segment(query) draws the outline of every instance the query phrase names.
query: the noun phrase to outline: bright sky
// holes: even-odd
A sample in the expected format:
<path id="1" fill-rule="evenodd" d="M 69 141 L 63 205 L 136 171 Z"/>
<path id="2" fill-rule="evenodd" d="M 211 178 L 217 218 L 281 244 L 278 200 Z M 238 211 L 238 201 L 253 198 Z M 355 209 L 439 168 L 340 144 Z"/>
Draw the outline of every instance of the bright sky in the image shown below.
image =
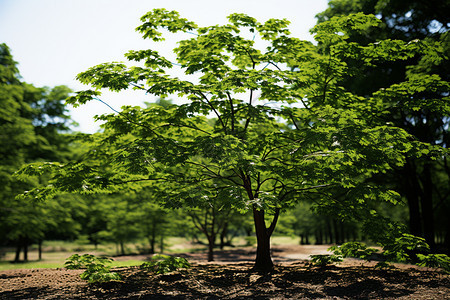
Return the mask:
<path id="1" fill-rule="evenodd" d="M 134 30 L 140 23 L 140 17 L 154 8 L 164 8 L 178 11 L 183 17 L 195 22 L 200 26 L 206 26 L 226 23 L 226 16 L 232 13 L 244 13 L 253 17 L 262 22 L 270 18 L 285 18 L 291 21 L 290 29 L 293 36 L 312 41 L 309 31 L 316 23 L 314 16 L 327 8 L 327 0 L 227 0 L 223 1 L 205 0 L 0 0 L 0 43 L 6 43 L 10 48 L 15 59 L 19 64 L 19 69 L 24 81 L 40 87 L 47 86 L 66 85 L 76 91 L 89 88 L 74 80 L 77 74 L 97 64 L 114 61 L 125 61 L 123 54 L 129 50 L 152 49 L 158 50 L 162 55 L 170 58 L 171 50 L 176 45 L 169 42 L 155 44 L 150 41 L 142 39 Z M 94 123 L 93 116 L 112 112 L 107 106 L 98 102 L 91 101 L 88 105 L 70 109 L 72 118 L 81 125 L 76 130 L 89 133 L 97 132 L 100 123 Z M 142 92 L 104 93 L 101 99 L 117 109 L 124 105 L 140 105 L 145 101 L 152 102 L 154 98 Z M 181 40 L 192 36 L 180 36 Z"/>

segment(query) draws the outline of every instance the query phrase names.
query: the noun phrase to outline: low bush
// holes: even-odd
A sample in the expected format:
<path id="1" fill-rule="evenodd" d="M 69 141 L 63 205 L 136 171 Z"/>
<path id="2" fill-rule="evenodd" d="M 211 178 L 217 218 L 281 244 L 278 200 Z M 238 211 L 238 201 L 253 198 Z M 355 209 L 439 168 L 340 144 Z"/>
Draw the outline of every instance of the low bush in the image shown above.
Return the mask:
<path id="1" fill-rule="evenodd" d="M 152 272 L 158 274 L 163 274 L 171 272 L 180 269 L 190 268 L 190 263 L 184 258 L 165 255 L 156 255 L 148 262 L 143 263 L 140 267 L 142 270 Z"/>
<path id="2" fill-rule="evenodd" d="M 99 283 L 113 281 L 120 281 L 122 278 L 118 273 L 110 271 L 110 266 L 104 265 L 112 262 L 112 258 L 102 256 L 98 257 L 90 254 L 85 254 L 80 256 L 79 254 L 74 254 L 67 259 L 64 265 L 67 269 L 86 269 L 80 276 L 81 279 L 86 280 L 90 283 Z"/>

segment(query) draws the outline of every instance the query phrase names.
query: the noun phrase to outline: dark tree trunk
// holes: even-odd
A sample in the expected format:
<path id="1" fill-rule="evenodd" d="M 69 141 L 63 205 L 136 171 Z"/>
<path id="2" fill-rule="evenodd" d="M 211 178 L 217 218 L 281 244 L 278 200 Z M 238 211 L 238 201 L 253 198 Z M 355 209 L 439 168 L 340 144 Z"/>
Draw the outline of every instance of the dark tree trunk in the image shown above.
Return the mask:
<path id="1" fill-rule="evenodd" d="M 125 255 L 124 244 L 124 242 L 122 241 L 120 241 L 120 249 L 121 255 Z"/>
<path id="2" fill-rule="evenodd" d="M 417 236 L 423 236 L 421 218 L 420 214 L 419 187 L 419 183 L 417 179 L 415 170 L 409 161 L 407 162 L 403 171 L 402 177 L 404 177 L 405 181 L 405 188 L 404 192 L 408 203 L 409 213 L 409 225 L 410 233 Z"/>
<path id="3" fill-rule="evenodd" d="M 152 237 L 149 239 L 150 249 L 150 253 L 153 254 L 155 253 L 155 244 L 156 242 L 154 237 Z"/>
<path id="4" fill-rule="evenodd" d="M 316 239 L 315 244 L 318 245 L 322 245 L 323 243 L 323 234 L 322 229 L 318 229 L 317 231 L 316 229 Z"/>
<path id="5" fill-rule="evenodd" d="M 16 247 L 15 257 L 14 262 L 19 262 L 20 260 L 21 247 L 22 248 L 20 241 L 19 243 Z"/>
<path id="6" fill-rule="evenodd" d="M 214 261 L 214 253 L 215 239 L 215 235 L 209 235 L 207 236 L 208 240 L 208 260 L 209 262 Z"/>
<path id="7" fill-rule="evenodd" d="M 447 218 L 446 227 L 446 232 L 444 238 L 444 246 L 446 250 L 447 255 L 450 255 L 450 218 Z"/>
<path id="8" fill-rule="evenodd" d="M 39 240 L 38 245 L 38 260 L 42 260 L 42 240 Z"/>
<path id="9" fill-rule="evenodd" d="M 435 250 L 435 246 L 434 217 L 433 213 L 432 192 L 433 184 L 432 186 L 431 170 L 430 163 L 426 163 L 424 167 L 422 180 L 423 190 L 423 196 L 421 197 L 422 217 L 424 229 L 424 237 L 427 242 L 430 246 L 432 250 Z"/>
<path id="10" fill-rule="evenodd" d="M 26 240 L 23 245 L 24 259 L 25 262 L 28 261 L 28 243 Z"/>
<path id="11" fill-rule="evenodd" d="M 255 264 L 253 269 L 256 271 L 269 272 L 273 270 L 274 266 L 271 256 L 270 245 L 270 235 L 266 226 L 264 216 L 264 210 L 258 210 L 254 207 L 253 214 L 256 234 L 257 240 L 257 247 Z"/>
<path id="12" fill-rule="evenodd" d="M 150 241 L 150 253 L 155 253 L 156 234 L 156 224 L 155 220 L 153 220 L 152 225 Z"/>
<path id="13" fill-rule="evenodd" d="M 330 219 L 328 218 L 327 217 L 326 222 L 328 237 L 329 239 L 328 244 L 333 244 L 333 236 L 332 227 L 330 223 Z"/>
<path id="14" fill-rule="evenodd" d="M 225 238 L 228 232 L 228 222 L 225 222 L 223 226 L 222 230 L 220 234 L 220 248 L 222 251 L 225 245 Z"/>
<path id="15" fill-rule="evenodd" d="M 341 239 L 339 231 L 339 225 L 337 221 L 335 220 L 337 219 L 333 219 L 332 222 L 334 231 L 335 239 L 336 244 L 342 244 Z"/>
<path id="16" fill-rule="evenodd" d="M 160 237 L 160 253 L 163 253 L 164 249 L 164 234 L 161 234 Z"/>

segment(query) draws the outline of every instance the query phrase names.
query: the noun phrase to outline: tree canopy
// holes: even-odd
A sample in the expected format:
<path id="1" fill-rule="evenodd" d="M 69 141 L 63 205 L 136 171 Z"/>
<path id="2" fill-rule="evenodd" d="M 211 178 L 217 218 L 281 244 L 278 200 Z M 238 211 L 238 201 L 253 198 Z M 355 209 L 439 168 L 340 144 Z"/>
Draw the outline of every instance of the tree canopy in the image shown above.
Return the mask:
<path id="1" fill-rule="evenodd" d="M 46 187 L 31 190 L 23 196 L 42 201 L 58 192 L 80 191 L 84 193 L 151 187 L 159 194 L 158 200 L 167 207 L 207 207 L 217 200 L 226 208 L 252 212 L 257 240 L 255 269 L 267 271 L 273 268 L 270 252 L 270 240 L 280 213 L 305 199 L 314 201 L 316 208 L 332 211 L 341 218 L 356 218 L 362 221 L 378 216 L 369 206 L 372 201 L 398 202 L 398 193 L 371 181 L 372 176 L 403 165 L 407 157 L 436 157 L 447 155 L 446 149 L 416 139 L 406 131 L 382 119 L 391 108 L 382 101 L 385 97 L 399 98 L 399 104 L 416 108 L 425 107 L 448 112 L 448 101 L 425 100 L 408 102 L 408 94 L 436 89 L 448 89 L 448 84 L 437 75 L 414 78 L 379 90 L 367 96 L 356 95 L 342 85 L 343 78 L 357 71 L 345 62 L 349 58 L 364 66 L 373 66 L 386 61 L 402 60 L 421 55 L 439 56 L 427 41 L 382 40 L 359 44 L 348 39 L 352 33 L 363 34 L 381 23 L 375 16 L 359 13 L 333 18 L 316 26 L 313 30 L 318 45 L 289 36 L 288 20 L 270 19 L 263 23 L 243 14 L 233 14 L 228 17 L 228 24 L 202 27 L 181 17 L 174 11 L 155 9 L 141 17 L 142 24 L 137 29 L 146 40 L 163 41 L 165 33 L 185 32 L 190 38 L 180 41 L 176 48 L 177 62 L 171 62 L 151 49 L 129 51 L 125 56 L 129 63 L 113 62 L 95 66 L 77 76 L 78 80 L 93 87 L 68 98 L 67 103 L 80 105 L 101 96 L 101 88 L 119 92 L 131 88 L 161 97 L 172 95 L 187 98 L 188 103 L 180 105 L 137 107 L 124 106 L 121 112 L 97 117 L 105 121 L 104 132 L 83 138 L 90 144 L 90 151 L 80 160 L 67 163 L 40 163 L 27 166 L 19 174 L 40 174 L 47 171 L 53 172 L 53 178 Z M 170 76 L 166 71 L 174 67 L 179 68 L 189 80 Z"/>
<path id="2" fill-rule="evenodd" d="M 28 205 L 23 201 L 15 201 L 14 196 L 26 189 L 40 184 L 46 179 L 30 180 L 24 183 L 17 180 L 13 175 L 24 163 L 30 163 L 36 161 L 59 160 L 63 161 L 68 158 L 68 140 L 64 133 L 68 128 L 70 120 L 63 100 L 69 96 L 70 89 L 65 86 L 57 86 L 53 88 L 39 88 L 21 81 L 19 71 L 8 46 L 0 43 L 0 184 L 2 188 L 0 192 L 0 228 L 1 242 L 9 241 L 17 245 L 20 253 L 20 247 L 26 246 L 32 241 L 41 240 L 50 228 L 56 229 L 59 221 L 62 230 L 64 226 L 62 218 L 56 221 L 57 217 L 68 213 L 54 201 L 45 207 L 41 205 Z M 55 214 L 55 218 L 49 218 L 50 214 Z"/>

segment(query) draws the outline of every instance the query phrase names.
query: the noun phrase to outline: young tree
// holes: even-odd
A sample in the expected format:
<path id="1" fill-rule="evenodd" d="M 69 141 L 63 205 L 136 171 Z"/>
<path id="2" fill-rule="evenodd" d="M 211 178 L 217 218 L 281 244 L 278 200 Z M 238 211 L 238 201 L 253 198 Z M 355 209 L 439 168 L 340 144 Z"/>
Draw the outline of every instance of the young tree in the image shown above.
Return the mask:
<path id="1" fill-rule="evenodd" d="M 153 50 L 130 51 L 126 54 L 127 60 L 140 62 L 139 66 L 128 66 L 122 63 L 108 63 L 96 66 L 78 75 L 80 81 L 97 89 L 79 92 L 67 102 L 78 105 L 99 97 L 101 88 L 119 91 L 129 88 L 141 89 L 147 93 L 162 97 L 171 94 L 188 97 L 189 102 L 180 106 L 156 107 L 123 107 L 121 113 L 99 117 L 105 122 L 105 134 L 94 136 L 91 157 L 98 156 L 102 145 L 108 145 L 107 164 L 98 165 L 81 161 L 63 165 L 51 163 L 28 166 L 21 172 L 31 174 L 51 170 L 56 173 L 51 187 L 26 193 L 30 198 L 44 199 L 56 191 L 74 191 L 93 192 L 110 187 L 123 188 L 149 184 L 165 190 L 159 200 L 169 207 L 199 207 L 218 192 L 236 210 L 252 212 L 257 242 L 255 269 L 265 271 L 273 270 L 270 248 L 270 238 L 275 228 L 280 212 L 302 200 L 314 197 L 323 209 L 334 209 L 340 217 L 371 216 L 373 212 L 368 211 L 368 203 L 378 199 L 395 202 L 396 192 L 366 182 L 372 175 L 384 172 L 392 166 L 404 164 L 404 153 L 420 156 L 421 149 L 442 155 L 442 149 L 414 141 L 404 130 L 378 121 L 385 108 L 378 105 L 377 96 L 365 98 L 349 93 L 339 85 L 340 79 L 349 71 L 342 58 L 350 56 L 364 64 L 376 63 L 377 59 L 388 56 L 392 60 L 415 54 L 424 43 L 410 44 L 394 40 L 365 45 L 347 42 L 348 32 L 362 32 L 379 23 L 375 17 L 358 14 L 343 18 L 335 18 L 314 28 L 319 46 L 291 37 L 287 28 L 288 20 L 269 19 L 263 24 L 244 14 L 233 14 L 228 17 L 229 24 L 199 28 L 173 11 L 155 9 L 142 17 L 143 24 L 136 29 L 145 37 L 157 41 L 163 40 L 161 30 L 193 33 L 193 38 L 180 41 L 175 51 L 180 68 L 186 76 L 195 75 L 191 82 L 165 74 L 174 64 Z M 263 51 L 256 47 L 256 37 L 268 46 Z M 333 197 L 337 193 L 346 197 Z"/>

